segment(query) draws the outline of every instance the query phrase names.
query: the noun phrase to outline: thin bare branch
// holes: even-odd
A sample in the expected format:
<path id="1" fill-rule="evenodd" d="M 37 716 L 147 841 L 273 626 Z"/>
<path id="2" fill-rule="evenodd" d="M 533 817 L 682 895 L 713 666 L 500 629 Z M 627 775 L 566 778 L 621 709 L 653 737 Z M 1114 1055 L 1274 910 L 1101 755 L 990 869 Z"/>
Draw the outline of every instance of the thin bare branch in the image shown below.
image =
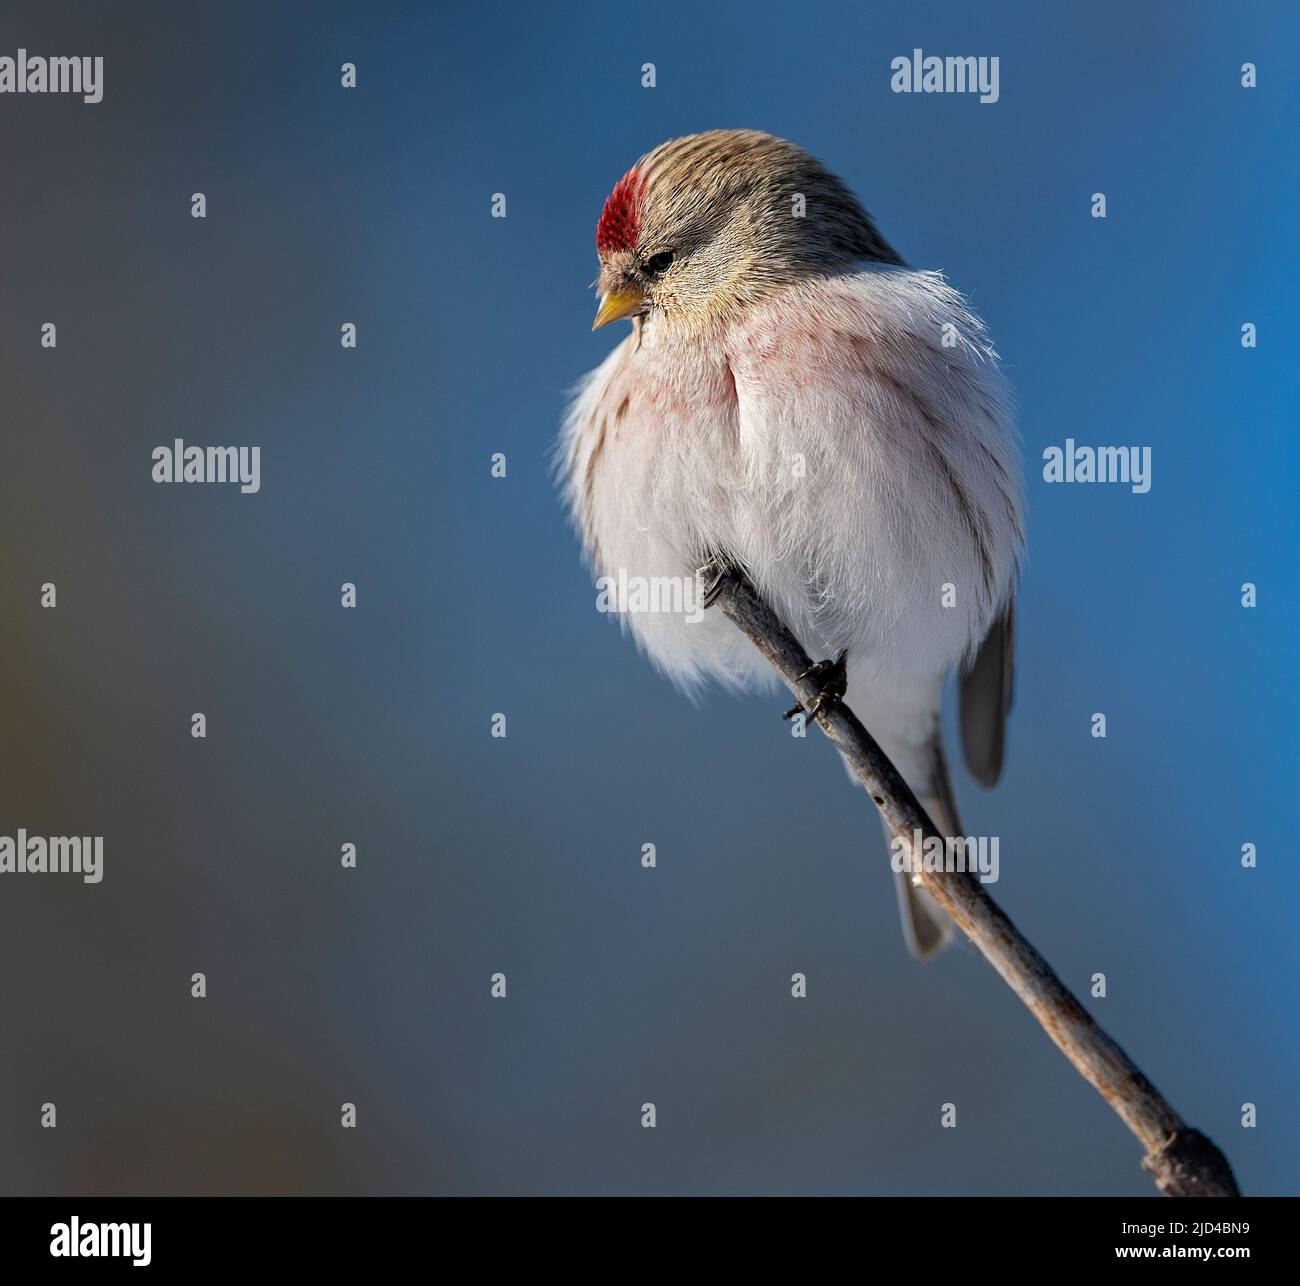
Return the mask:
<path id="1" fill-rule="evenodd" d="M 1159 1190 L 1167 1196 L 1239 1196 L 1228 1160 L 1207 1137 L 1186 1124 L 1121 1048 L 1084 1009 L 1035 948 L 990 897 L 975 874 L 938 872 L 921 872 L 922 885 L 955 922 L 1022 1001 L 1074 1068 L 1097 1090 L 1146 1149 L 1142 1167 L 1151 1173 Z M 910 846 L 915 830 L 932 839 L 938 833 L 908 786 L 855 714 L 840 700 L 822 706 L 815 719 L 849 765 L 886 820 L 892 834 Z M 812 662 L 800 644 L 740 572 L 724 568 L 713 600 L 763 653 L 806 710 L 818 697 L 817 682 L 804 676 Z"/>

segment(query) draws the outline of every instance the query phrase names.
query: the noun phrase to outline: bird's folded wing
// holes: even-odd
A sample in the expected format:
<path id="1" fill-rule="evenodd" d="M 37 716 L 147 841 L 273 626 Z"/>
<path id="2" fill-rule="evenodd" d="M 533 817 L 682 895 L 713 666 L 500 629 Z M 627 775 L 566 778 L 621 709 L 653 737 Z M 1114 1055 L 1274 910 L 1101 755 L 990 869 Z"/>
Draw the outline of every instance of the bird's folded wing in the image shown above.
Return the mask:
<path id="1" fill-rule="evenodd" d="M 991 787 L 996 784 L 1002 769 L 1006 721 L 1012 705 L 1014 665 L 1014 598 L 995 622 L 980 647 L 972 666 L 962 677 L 960 685 L 960 716 L 963 753 L 969 771 L 982 786 Z"/>

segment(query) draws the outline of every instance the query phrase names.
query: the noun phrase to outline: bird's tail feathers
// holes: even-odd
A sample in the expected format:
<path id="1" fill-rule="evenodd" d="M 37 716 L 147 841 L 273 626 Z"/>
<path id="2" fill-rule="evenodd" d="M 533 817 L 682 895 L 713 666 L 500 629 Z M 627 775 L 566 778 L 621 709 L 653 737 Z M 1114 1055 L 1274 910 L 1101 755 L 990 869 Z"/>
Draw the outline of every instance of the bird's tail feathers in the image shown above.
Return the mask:
<path id="1" fill-rule="evenodd" d="M 912 874 L 900 871 L 895 878 L 904 937 L 910 952 L 919 960 L 927 960 L 939 954 L 954 937 L 956 929 L 950 918 L 924 889 L 914 883 Z M 942 838 L 956 837 L 962 834 L 960 819 L 941 739 L 937 730 L 929 745 L 928 789 L 916 791 L 919 801 Z M 886 826 L 887 839 L 891 838 Z"/>

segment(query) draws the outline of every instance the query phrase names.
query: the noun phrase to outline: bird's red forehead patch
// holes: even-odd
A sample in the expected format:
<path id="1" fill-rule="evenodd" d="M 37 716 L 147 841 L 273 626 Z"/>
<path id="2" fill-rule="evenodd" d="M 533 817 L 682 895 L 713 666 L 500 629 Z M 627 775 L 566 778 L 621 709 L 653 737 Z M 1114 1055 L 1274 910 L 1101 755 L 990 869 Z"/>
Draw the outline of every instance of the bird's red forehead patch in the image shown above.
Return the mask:
<path id="1" fill-rule="evenodd" d="M 604 205 L 596 230 L 596 244 L 599 253 L 630 249 L 635 245 L 640 227 L 640 208 L 644 187 L 644 175 L 639 167 L 634 167 L 618 182 Z"/>

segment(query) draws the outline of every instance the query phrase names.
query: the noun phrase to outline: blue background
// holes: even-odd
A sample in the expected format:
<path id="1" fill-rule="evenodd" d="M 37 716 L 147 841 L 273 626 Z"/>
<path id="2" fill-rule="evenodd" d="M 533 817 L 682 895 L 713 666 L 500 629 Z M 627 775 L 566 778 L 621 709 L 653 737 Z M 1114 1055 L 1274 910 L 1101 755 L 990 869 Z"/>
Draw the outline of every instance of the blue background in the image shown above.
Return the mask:
<path id="1" fill-rule="evenodd" d="M 0 21 L 0 53 L 104 54 L 105 101 L 5 95 L 0 466 L 0 833 L 104 834 L 105 882 L 7 877 L 0 884 L 0 960 L 10 1105 L 0 1177 L 4 1192 L 881 1193 L 1150 1193 L 1136 1143 L 969 947 L 922 968 L 905 955 L 879 824 L 820 736 L 792 740 L 776 699 L 679 696 L 600 615 L 547 470 L 566 390 L 621 337 L 619 326 L 591 335 L 594 221 L 616 178 L 662 138 L 710 127 L 753 126 L 794 139 L 845 177 L 910 264 L 944 270 L 987 320 L 1018 393 L 1029 477 L 1031 551 L 1020 600 L 1019 677 L 1005 779 L 991 794 L 957 777 L 969 831 L 1001 836 L 1000 902 L 1184 1116 L 1221 1143 L 1248 1193 L 1297 1192 L 1296 688 L 1295 297 L 1297 19 L 1284 4 L 750 4 L 9 6 Z M 152 484 L 150 451 L 174 439 L 262 446 L 263 491 Z M 1001 101 L 890 93 L 890 59 L 913 50 L 1000 57 Z M 1153 490 L 1043 484 L 1042 449 L 1065 441 L 1152 447 Z M 358 610 L 338 607 L 342 581 L 359 585 Z M 339 1129 L 341 1102 L 357 1103 L 359 1129 Z M 359 870 L 339 868 L 342 842 L 359 845 Z M 58 1131 L 38 1128 L 44 1101 L 58 1104 Z M 209 999 L 189 998 L 193 971 L 208 973 Z M 342 322 L 359 325 L 358 350 L 339 348 Z M 38 347 L 46 320 L 59 323 L 57 351 Z M 58 583 L 58 609 L 38 606 L 43 581 Z M 509 975 L 509 999 L 489 998 L 494 971 Z M 342 62 L 357 63 L 359 88 L 338 87 Z M 207 741 L 188 735 L 194 710 L 208 714 Z"/>

